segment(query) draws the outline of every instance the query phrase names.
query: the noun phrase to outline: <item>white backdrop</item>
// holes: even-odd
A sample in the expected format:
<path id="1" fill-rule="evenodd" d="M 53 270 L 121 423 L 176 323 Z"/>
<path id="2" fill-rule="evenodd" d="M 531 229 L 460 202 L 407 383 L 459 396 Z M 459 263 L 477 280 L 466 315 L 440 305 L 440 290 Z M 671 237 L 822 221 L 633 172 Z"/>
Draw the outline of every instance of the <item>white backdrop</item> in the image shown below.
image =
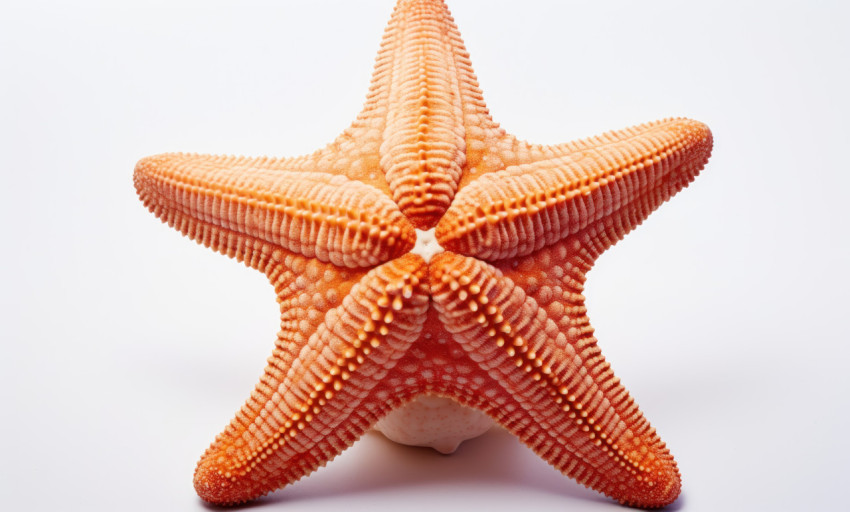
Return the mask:
<path id="1" fill-rule="evenodd" d="M 164 151 L 289 155 L 308 153 L 334 138 L 356 116 L 367 89 L 375 53 L 394 1 L 35 2 L 0 7 L 0 149 L 2 160 L 0 326 L 0 501 L 4 510 L 206 510 L 191 488 L 192 471 L 199 456 L 247 397 L 271 352 L 279 318 L 273 293 L 263 276 L 183 238 L 157 221 L 135 197 L 131 178 L 135 160 Z M 834 510 L 844 504 L 850 464 L 847 361 L 850 243 L 846 197 L 848 187 L 850 12 L 845 2 L 694 2 L 486 1 L 452 0 L 451 6 L 493 115 L 508 131 L 534 142 L 556 143 L 667 116 L 688 116 L 708 123 L 716 137 L 714 154 L 702 176 L 601 259 L 588 278 L 588 306 L 602 350 L 678 460 L 685 488 L 673 510 Z M 446 458 L 428 450 L 399 447 L 372 433 L 316 474 L 258 502 L 255 510 L 517 510 L 622 510 L 617 505 L 558 474 L 506 433 L 494 430 Z"/>

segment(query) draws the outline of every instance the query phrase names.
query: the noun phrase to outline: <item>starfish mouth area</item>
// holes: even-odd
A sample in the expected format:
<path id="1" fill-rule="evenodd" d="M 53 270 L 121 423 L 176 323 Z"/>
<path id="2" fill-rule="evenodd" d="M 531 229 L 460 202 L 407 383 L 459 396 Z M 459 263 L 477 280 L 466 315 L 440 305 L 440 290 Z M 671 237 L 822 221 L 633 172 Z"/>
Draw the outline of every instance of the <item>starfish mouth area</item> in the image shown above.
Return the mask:
<path id="1" fill-rule="evenodd" d="M 428 230 L 415 229 L 416 241 L 411 253 L 421 256 L 425 261 L 426 263 L 430 263 L 433 256 L 443 251 L 444 250 L 437 240 L 434 227 Z"/>

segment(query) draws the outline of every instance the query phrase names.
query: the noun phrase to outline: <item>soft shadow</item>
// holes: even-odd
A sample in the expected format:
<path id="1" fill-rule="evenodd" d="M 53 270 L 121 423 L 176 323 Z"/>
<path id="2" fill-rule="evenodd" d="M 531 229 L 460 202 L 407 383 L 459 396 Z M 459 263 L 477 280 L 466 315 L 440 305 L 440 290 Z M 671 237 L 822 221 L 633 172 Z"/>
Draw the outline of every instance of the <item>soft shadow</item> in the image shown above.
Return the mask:
<path id="1" fill-rule="evenodd" d="M 384 489 L 415 489 L 419 488 L 454 489 L 473 486 L 526 489 L 564 497 L 566 506 L 570 501 L 616 503 L 611 500 L 570 480 L 537 456 L 506 431 L 495 427 L 483 436 L 463 443 L 455 454 L 448 456 L 442 455 L 432 449 L 403 446 L 389 441 L 379 434 L 371 432 L 327 467 L 320 469 L 309 477 L 272 494 L 237 508 L 250 509 L 272 503 L 287 503 L 379 492 Z M 209 510 L 217 510 L 221 507 L 206 505 Z"/>
<path id="2" fill-rule="evenodd" d="M 683 509 L 685 505 L 686 501 L 686 497 L 683 491 L 676 500 L 675 502 L 662 509 L 665 512 L 675 512 Z"/>

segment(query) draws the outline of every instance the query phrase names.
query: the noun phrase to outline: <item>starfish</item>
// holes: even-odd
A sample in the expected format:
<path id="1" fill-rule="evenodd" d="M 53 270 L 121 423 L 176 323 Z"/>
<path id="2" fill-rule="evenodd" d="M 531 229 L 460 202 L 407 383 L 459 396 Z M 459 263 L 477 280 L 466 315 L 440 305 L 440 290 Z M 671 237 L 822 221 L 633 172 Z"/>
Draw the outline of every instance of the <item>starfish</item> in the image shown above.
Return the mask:
<path id="1" fill-rule="evenodd" d="M 562 473 L 627 505 L 656 508 L 674 502 L 680 491 L 680 476 L 674 459 L 601 354 L 588 319 L 582 293 L 586 275 L 600 255 L 696 177 L 709 158 L 713 139 L 707 126 L 684 118 L 666 119 L 551 147 L 526 143 L 505 132 L 490 117 L 458 31 L 443 0 L 399 0 L 385 32 L 364 109 L 349 128 L 325 148 L 297 158 L 252 158 L 176 153 L 151 156 L 138 162 L 133 179 L 141 201 L 159 218 L 192 239 L 264 273 L 275 287 L 281 311 L 281 328 L 265 372 L 245 404 L 199 460 L 194 479 L 197 492 L 208 503 L 233 504 L 250 500 L 296 481 L 331 460 L 382 419 L 420 397 L 448 400 L 475 410 L 507 429 Z"/>

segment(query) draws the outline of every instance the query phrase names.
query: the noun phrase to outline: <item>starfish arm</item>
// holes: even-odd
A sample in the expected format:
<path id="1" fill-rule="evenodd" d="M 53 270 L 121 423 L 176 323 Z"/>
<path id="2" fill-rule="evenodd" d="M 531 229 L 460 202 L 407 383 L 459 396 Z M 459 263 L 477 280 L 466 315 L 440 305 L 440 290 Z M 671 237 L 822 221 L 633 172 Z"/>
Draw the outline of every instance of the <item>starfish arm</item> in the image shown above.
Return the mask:
<path id="1" fill-rule="evenodd" d="M 467 138 L 479 137 L 487 130 L 496 129 L 489 116 L 459 32 L 445 4 L 439 0 L 405 0 L 397 4 L 384 35 L 364 109 L 349 131 L 341 136 L 341 140 L 369 141 L 368 146 L 373 147 L 377 143 L 378 162 L 394 200 L 417 228 L 428 229 L 434 226 L 452 201 L 466 163 Z"/>
<path id="2" fill-rule="evenodd" d="M 421 332 L 428 306 L 426 266 L 420 257 L 407 255 L 358 276 L 348 276 L 355 283 L 340 304 L 324 312 L 313 303 L 299 307 L 299 294 L 291 287 L 299 278 L 295 270 L 306 264 L 297 256 L 291 255 L 278 274 L 277 285 L 288 292 L 282 303 L 282 334 L 263 376 L 252 395 L 227 428 L 216 439 L 200 460 L 195 475 L 195 489 L 204 500 L 218 504 L 233 504 L 253 499 L 297 480 L 329 461 L 350 445 L 388 411 L 393 401 L 380 384 Z M 329 269 L 320 265 L 311 271 L 309 266 L 300 270 L 315 273 L 318 284 Z M 338 276 L 330 276 L 329 283 L 339 288 Z M 298 325 L 312 331 L 311 336 L 296 329 Z M 318 285 L 306 291 L 321 289 Z"/>
<path id="3" fill-rule="evenodd" d="M 136 166 L 134 180 L 138 194 L 147 207 L 165 222 L 197 241 L 218 251 L 249 262 L 253 257 L 244 251 L 260 242 L 270 247 L 278 247 L 334 264 L 353 268 L 379 264 L 405 253 L 413 247 L 415 236 L 413 227 L 388 197 L 372 187 L 345 177 L 315 172 L 285 171 L 262 164 L 267 160 L 183 154 L 163 154 L 142 159 Z"/>
<path id="4" fill-rule="evenodd" d="M 433 300 L 441 319 L 463 349 L 486 370 L 493 383 L 483 394 L 492 398 L 484 410 L 555 467 L 577 481 L 629 505 L 645 507 L 661 507 L 675 500 L 680 491 L 680 479 L 676 464 L 665 446 L 637 408 L 598 350 L 590 331 L 562 330 L 544 308 L 520 286 L 496 268 L 474 259 L 447 252 L 437 256 L 432 263 L 431 284 Z"/>
<path id="5" fill-rule="evenodd" d="M 587 232 L 606 230 L 612 244 L 643 221 L 650 213 L 693 180 L 708 160 L 712 145 L 711 131 L 701 123 L 685 119 L 669 119 L 610 133 L 584 141 L 539 149 L 538 153 L 548 153 L 549 157 L 484 175 L 461 190 L 437 227 L 436 235 L 442 246 L 449 250 L 491 261 L 526 255 L 583 230 Z M 614 225 L 610 233 L 604 228 Z"/>

